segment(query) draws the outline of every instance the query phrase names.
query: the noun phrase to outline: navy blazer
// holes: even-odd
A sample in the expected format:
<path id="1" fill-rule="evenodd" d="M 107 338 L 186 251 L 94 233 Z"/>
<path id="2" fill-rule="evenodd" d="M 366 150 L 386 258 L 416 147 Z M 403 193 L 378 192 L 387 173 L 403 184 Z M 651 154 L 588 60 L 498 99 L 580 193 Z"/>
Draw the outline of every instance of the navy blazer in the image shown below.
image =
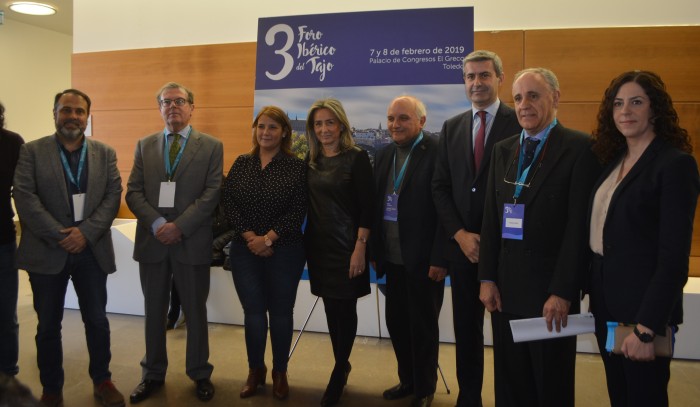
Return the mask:
<path id="1" fill-rule="evenodd" d="M 437 231 L 438 222 L 431 191 L 431 182 L 437 154 L 437 141 L 425 135 L 420 143 L 414 148 L 407 165 L 398 204 L 398 221 L 400 225 L 400 245 L 404 266 L 409 273 L 416 277 L 427 277 L 430 266 L 446 267 L 442 257 L 444 234 Z M 375 161 L 375 177 L 377 189 L 374 219 L 371 238 L 371 259 L 377 263 L 377 276 L 383 276 L 384 246 L 383 216 L 386 197 L 385 193 L 391 172 L 396 145 L 392 143 L 383 148 L 377 153 Z"/>
<path id="2" fill-rule="evenodd" d="M 457 243 L 452 238 L 457 231 L 463 228 L 472 233 L 480 234 L 491 153 L 494 145 L 498 142 L 521 132 L 514 110 L 501 101 L 484 148 L 484 155 L 479 169 L 474 169 L 472 138 L 473 113 L 471 109 L 447 120 L 443 125 L 439 140 L 438 155 L 433 181 L 433 197 L 440 221 L 446 235 L 444 255 L 449 261 L 460 262 L 469 262 Z"/>
<path id="3" fill-rule="evenodd" d="M 509 179 L 514 178 L 513 160 L 519 147 L 519 135 L 502 141 L 494 147 L 491 162 L 480 245 L 479 279 L 494 281 L 499 288 L 503 312 L 528 317 L 542 316 L 543 305 L 552 293 L 572 302 L 570 312 L 577 312 L 590 256 L 586 218 L 589 195 L 601 169 L 599 162 L 590 149 L 591 141 L 589 135 L 557 125 L 550 132 L 547 143 L 540 156 L 541 166 L 530 178 L 530 188 L 524 188 L 517 202 L 525 205 L 523 226 L 524 240 L 502 239 L 502 224 L 504 203 L 512 204 L 515 186 L 503 181 L 508 171 Z"/>
<path id="4" fill-rule="evenodd" d="M 680 324 L 683 320 L 682 291 L 688 277 L 689 259 L 694 218 L 700 184 L 697 165 L 693 157 L 671 146 L 660 137 L 656 137 L 617 187 L 610 201 L 603 231 L 604 264 L 591 279 L 591 292 L 599 294 L 602 298 L 592 298 L 592 304 L 603 299 L 609 313 L 617 322 L 640 323 L 659 333 L 665 332 L 665 326 Z M 589 205 L 589 219 L 595 192 L 616 166 L 625 154 L 625 149 L 605 170 L 593 189 Z"/>

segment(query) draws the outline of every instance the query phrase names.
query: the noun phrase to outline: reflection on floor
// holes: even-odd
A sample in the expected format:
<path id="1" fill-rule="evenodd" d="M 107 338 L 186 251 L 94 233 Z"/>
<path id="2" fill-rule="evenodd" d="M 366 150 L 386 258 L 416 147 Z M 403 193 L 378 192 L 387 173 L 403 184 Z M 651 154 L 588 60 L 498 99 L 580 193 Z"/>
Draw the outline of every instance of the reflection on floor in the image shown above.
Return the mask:
<path id="1" fill-rule="evenodd" d="M 268 384 L 263 392 L 249 399 L 240 399 L 238 394 L 247 376 L 247 368 L 243 329 L 238 326 L 210 324 L 210 361 L 215 367 L 212 379 L 216 387 L 216 396 L 208 403 L 199 402 L 195 397 L 193 384 L 184 373 L 185 355 L 185 327 L 168 332 L 168 342 L 170 365 L 165 387 L 149 399 L 138 404 L 145 407 L 154 406 L 180 407 L 202 405 L 211 406 L 318 406 L 332 367 L 332 351 L 327 334 L 304 333 L 290 362 L 289 372 L 290 396 L 287 401 L 274 401 L 271 392 L 271 379 L 268 374 Z M 397 383 L 396 368 L 391 342 L 386 339 L 358 337 L 351 358 L 353 368 L 340 407 L 408 406 L 409 400 L 386 402 L 381 397 L 381 392 Z M 99 406 L 92 394 L 92 386 L 88 373 L 88 361 L 83 329 L 79 311 L 66 310 L 63 326 L 65 383 L 64 396 L 66 407 Z M 141 372 L 139 362 L 144 352 L 143 317 L 109 314 L 112 336 L 112 361 L 111 368 L 116 386 L 127 396 L 140 380 Z M 36 318 L 32 305 L 32 295 L 25 272 L 20 272 L 20 292 L 18 312 L 20 323 L 20 367 L 19 380 L 28 385 L 37 397 L 41 394 L 34 341 Z M 580 407 L 600 407 L 608 405 L 602 363 L 597 355 L 578 354 L 577 363 L 576 405 Z M 672 406 L 697 406 L 700 399 L 700 363 L 692 361 L 673 361 L 669 390 Z M 454 362 L 454 345 L 441 344 L 440 365 L 452 394 L 447 394 L 445 386 L 440 380 L 433 406 L 454 406 L 457 393 Z M 488 347 L 485 351 L 486 369 L 483 390 L 484 406 L 494 406 L 493 386 L 492 351 Z M 267 365 L 271 368 L 271 357 L 268 344 Z M 141 287 L 133 287 L 136 293 Z M 323 312 L 322 307 L 314 312 Z"/>

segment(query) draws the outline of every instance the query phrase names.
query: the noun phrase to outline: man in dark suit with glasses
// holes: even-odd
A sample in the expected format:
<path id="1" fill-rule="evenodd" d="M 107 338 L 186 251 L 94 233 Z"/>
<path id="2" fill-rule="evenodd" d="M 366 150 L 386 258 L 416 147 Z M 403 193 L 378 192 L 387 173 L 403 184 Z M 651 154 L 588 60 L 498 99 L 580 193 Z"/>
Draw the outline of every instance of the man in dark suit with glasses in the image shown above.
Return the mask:
<path id="1" fill-rule="evenodd" d="M 555 119 L 560 96 L 557 78 L 550 70 L 532 67 L 517 73 L 513 85 L 513 95 L 517 118 L 524 131 L 497 144 L 493 151 L 484 211 L 479 262 L 480 298 L 491 315 L 494 343 L 494 366 L 496 402 L 498 406 L 574 406 L 574 381 L 576 346 L 576 336 L 514 344 L 509 321 L 522 318 L 545 317 L 549 331 L 566 326 L 568 313 L 579 313 L 581 290 L 589 259 L 587 217 L 588 199 L 593 185 L 600 172 L 600 165 L 590 149 L 590 136 L 564 127 Z"/>

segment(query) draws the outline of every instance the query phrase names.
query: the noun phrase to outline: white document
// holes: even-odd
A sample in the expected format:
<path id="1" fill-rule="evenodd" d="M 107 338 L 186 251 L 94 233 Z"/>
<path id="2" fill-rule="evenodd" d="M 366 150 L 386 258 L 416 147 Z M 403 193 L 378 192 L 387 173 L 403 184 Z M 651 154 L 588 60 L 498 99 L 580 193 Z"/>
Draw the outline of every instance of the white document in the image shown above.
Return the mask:
<path id="1" fill-rule="evenodd" d="M 595 331 L 594 318 L 590 312 L 583 314 L 577 314 L 569 315 L 567 319 L 567 326 L 561 328 L 561 332 L 556 332 L 556 328 L 554 324 L 551 332 L 547 330 L 546 321 L 544 317 L 518 320 L 511 320 L 510 323 L 514 342 L 523 342 L 536 340 L 549 339 L 571 336 L 588 333 L 592 333 Z"/>
<path id="2" fill-rule="evenodd" d="M 86 194 L 84 192 L 79 194 L 73 194 L 72 197 L 73 202 L 74 220 L 76 222 L 81 222 L 84 218 L 84 210 Z"/>

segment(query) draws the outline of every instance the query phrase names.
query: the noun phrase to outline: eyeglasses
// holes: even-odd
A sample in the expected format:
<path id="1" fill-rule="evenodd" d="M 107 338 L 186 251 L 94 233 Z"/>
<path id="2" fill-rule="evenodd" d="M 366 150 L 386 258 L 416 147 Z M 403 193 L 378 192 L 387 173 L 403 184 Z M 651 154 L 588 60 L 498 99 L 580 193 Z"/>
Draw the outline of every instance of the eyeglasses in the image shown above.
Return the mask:
<path id="1" fill-rule="evenodd" d="M 514 178 L 513 181 L 509 181 L 507 178 L 516 161 L 519 161 L 520 155 L 520 145 L 515 153 L 515 156 L 510 165 L 504 177 L 503 181 L 508 184 L 529 188 L 536 175 L 538 171 L 542 165 L 547 149 L 549 138 L 547 138 L 543 147 L 543 150 L 540 155 L 537 159 L 537 165 L 534 171 L 530 177 L 529 175 L 529 182 L 525 183 L 518 182 L 517 179 L 518 173 L 514 174 Z"/>
<path id="2" fill-rule="evenodd" d="M 529 188 L 538 171 L 542 164 L 542 160 L 539 160 L 538 164 L 533 173 L 529 178 L 529 182 L 525 183 L 518 182 L 516 178 L 512 181 L 507 180 L 509 172 L 513 167 L 515 162 L 518 160 L 519 156 L 517 154 L 516 157 L 511 163 L 504 177 L 503 181 L 508 184 L 525 187 L 525 188 Z"/>
<path id="3" fill-rule="evenodd" d="M 179 107 L 185 105 L 187 102 L 187 100 L 183 98 L 178 98 L 176 99 L 165 99 L 159 100 L 159 105 L 162 107 L 168 107 L 173 103 L 177 106 Z"/>

